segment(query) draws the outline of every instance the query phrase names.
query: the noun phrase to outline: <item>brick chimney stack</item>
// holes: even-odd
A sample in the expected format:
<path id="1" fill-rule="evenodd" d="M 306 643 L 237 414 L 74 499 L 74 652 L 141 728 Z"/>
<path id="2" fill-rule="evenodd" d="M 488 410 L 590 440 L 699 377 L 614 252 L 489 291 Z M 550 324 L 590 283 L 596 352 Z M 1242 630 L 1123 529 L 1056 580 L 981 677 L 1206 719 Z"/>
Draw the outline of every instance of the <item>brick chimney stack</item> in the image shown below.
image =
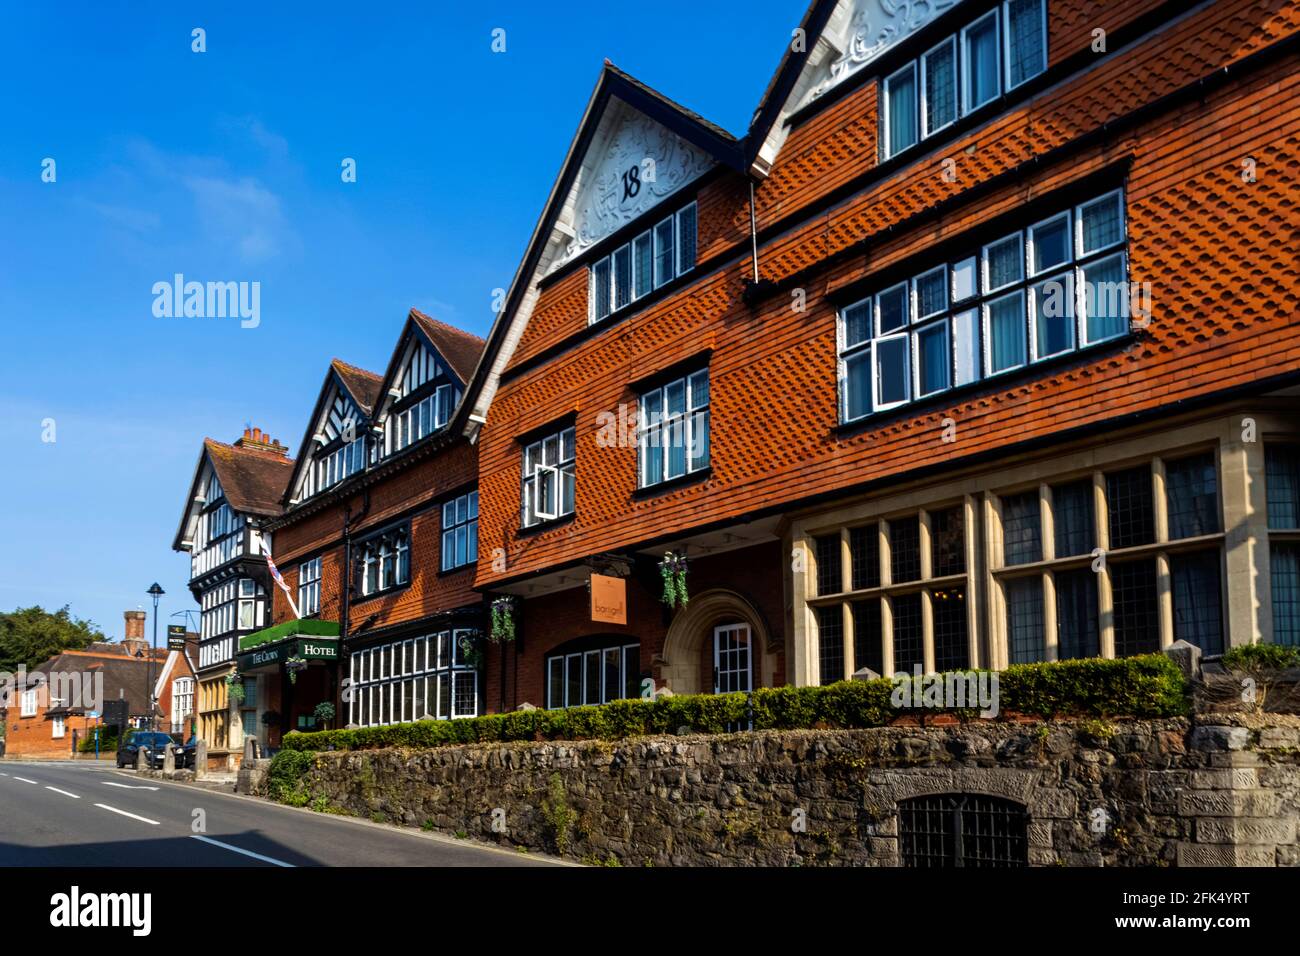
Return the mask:
<path id="1" fill-rule="evenodd" d="M 287 456 L 287 447 L 259 429 L 261 428 L 248 427 L 244 431 L 243 436 L 234 443 L 235 447 L 266 451 L 283 456 Z"/>
<path id="2" fill-rule="evenodd" d="M 147 612 L 140 610 L 129 610 L 124 612 L 125 628 L 123 644 L 128 654 L 134 656 L 138 653 L 147 653 L 148 644 L 145 639 L 145 625 Z"/>

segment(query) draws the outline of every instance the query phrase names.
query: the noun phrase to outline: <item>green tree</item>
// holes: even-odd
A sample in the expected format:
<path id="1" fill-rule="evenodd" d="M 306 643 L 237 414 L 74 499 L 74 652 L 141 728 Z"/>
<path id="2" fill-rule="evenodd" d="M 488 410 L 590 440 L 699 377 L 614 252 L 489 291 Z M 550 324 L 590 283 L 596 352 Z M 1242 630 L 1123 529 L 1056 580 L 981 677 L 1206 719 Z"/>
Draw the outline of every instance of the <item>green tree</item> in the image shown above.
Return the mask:
<path id="1" fill-rule="evenodd" d="M 11 612 L 0 612 L 0 670 L 15 672 L 21 664 L 30 669 L 65 649 L 83 649 L 93 642 L 106 640 L 104 635 L 94 623 L 73 617 L 67 605 L 53 614 L 38 606 L 16 609 Z"/>

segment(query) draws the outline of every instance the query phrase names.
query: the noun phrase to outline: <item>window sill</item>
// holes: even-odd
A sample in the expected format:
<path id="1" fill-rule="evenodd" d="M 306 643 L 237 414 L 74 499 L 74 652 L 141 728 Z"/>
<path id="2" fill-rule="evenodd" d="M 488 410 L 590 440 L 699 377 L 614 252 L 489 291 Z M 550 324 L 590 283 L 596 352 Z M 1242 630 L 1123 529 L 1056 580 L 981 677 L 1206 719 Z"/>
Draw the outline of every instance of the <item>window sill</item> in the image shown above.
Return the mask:
<path id="1" fill-rule="evenodd" d="M 388 587 L 384 589 L 369 593 L 364 595 L 359 593 L 351 598 L 352 607 L 380 598 L 399 593 L 409 588 L 410 581 L 404 583 Z"/>
<path id="2" fill-rule="evenodd" d="M 711 476 L 711 464 L 693 472 L 647 486 L 638 488 L 632 493 L 633 500 L 639 500 L 652 498 L 662 493 L 678 489 L 682 487 L 705 481 Z"/>
<path id="3" fill-rule="evenodd" d="M 521 526 L 516 533 L 516 538 L 537 535 L 573 522 L 576 516 L 576 512 L 538 522 L 529 526 Z"/>

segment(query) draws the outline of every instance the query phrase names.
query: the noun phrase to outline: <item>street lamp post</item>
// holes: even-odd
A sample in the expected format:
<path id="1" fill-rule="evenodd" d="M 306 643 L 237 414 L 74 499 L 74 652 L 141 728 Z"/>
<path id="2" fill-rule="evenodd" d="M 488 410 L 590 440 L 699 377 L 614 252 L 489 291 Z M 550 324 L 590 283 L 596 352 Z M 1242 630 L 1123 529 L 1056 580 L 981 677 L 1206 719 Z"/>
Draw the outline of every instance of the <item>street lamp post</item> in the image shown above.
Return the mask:
<path id="1" fill-rule="evenodd" d="M 153 691 L 153 664 L 157 646 L 158 606 L 160 598 L 165 592 L 156 581 L 146 592 L 152 597 L 154 612 L 152 646 L 147 663 L 148 682 L 146 698 L 148 707 L 149 725 L 150 730 L 156 730 Z"/>

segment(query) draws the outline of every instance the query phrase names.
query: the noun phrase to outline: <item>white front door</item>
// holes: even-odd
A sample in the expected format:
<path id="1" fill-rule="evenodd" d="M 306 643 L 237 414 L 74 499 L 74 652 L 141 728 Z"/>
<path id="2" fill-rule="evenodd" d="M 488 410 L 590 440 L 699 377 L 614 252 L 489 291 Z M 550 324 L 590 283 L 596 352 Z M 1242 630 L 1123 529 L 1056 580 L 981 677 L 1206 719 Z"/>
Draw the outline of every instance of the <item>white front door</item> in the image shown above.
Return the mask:
<path id="1" fill-rule="evenodd" d="M 751 637 L 749 625 L 743 624 L 731 624 L 714 628 L 714 693 L 748 692 L 752 689 L 751 666 Z"/>

